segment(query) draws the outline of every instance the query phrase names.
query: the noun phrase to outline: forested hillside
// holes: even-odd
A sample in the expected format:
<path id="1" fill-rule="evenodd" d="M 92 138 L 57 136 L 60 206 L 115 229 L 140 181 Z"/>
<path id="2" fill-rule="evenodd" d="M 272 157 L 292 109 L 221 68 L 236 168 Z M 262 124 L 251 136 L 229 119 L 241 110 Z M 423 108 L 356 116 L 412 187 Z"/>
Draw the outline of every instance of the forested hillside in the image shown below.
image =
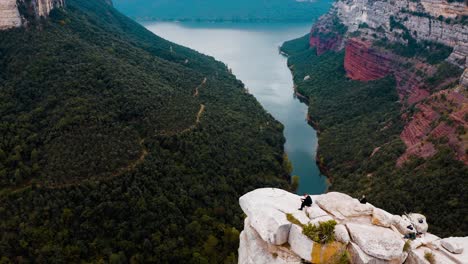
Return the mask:
<path id="1" fill-rule="evenodd" d="M 328 10 L 332 2 L 331 0 L 308 1 L 284 0 L 244 0 L 230 1 L 208 0 L 181 0 L 177 1 L 157 0 L 114 0 L 115 7 L 125 14 L 133 18 L 145 20 L 179 20 L 226 21 L 310 21 L 312 18 L 317 17 Z"/>
<path id="2" fill-rule="evenodd" d="M 118 12 L 102 0 L 67 0 L 66 8 L 53 10 L 49 17 L 27 27 L 0 32 L 0 262 L 76 263 L 82 261 L 90 262 L 131 263 L 149 262 L 168 263 L 235 263 L 238 239 L 243 219 L 237 200 L 240 195 L 262 186 L 287 188 L 288 173 L 284 168 L 282 126 L 266 113 L 252 95 L 246 93 L 243 84 L 234 77 L 223 64 L 211 58 L 159 38 Z"/>
<path id="3" fill-rule="evenodd" d="M 330 51 L 318 56 L 315 48 L 309 47 L 309 34 L 301 38 L 287 42 L 283 45 L 282 50 L 290 55 L 288 63 L 293 72 L 298 92 L 309 98 L 309 113 L 313 124 L 319 131 L 319 144 L 318 161 L 322 168 L 331 179 L 330 190 L 345 192 L 355 197 L 366 194 L 369 202 L 397 214 L 417 212 L 427 216 L 431 232 L 443 236 L 458 236 L 467 235 L 467 202 L 468 168 L 460 161 L 456 160 L 454 152 L 448 147 L 445 141 L 433 139 L 439 151 L 433 156 L 426 159 L 420 158 L 413 158 L 400 167 L 396 166 L 397 160 L 405 151 L 405 145 L 399 137 L 405 123 L 401 117 L 401 111 L 412 112 L 414 108 L 402 109 L 398 96 L 394 77 L 390 76 L 377 80 L 364 82 L 347 79 L 343 64 L 345 51 Z M 453 75 L 459 74 L 459 70 L 452 70 L 444 76 L 443 80 Z M 442 74 L 437 72 L 433 78 Z M 311 79 L 303 80 L 308 75 Z"/>

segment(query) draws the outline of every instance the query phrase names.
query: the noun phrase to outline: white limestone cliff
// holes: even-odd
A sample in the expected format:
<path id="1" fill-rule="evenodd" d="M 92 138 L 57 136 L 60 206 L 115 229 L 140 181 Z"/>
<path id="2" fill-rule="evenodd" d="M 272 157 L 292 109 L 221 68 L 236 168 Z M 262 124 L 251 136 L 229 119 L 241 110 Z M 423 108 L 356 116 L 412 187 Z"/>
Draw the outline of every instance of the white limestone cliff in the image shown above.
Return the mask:
<path id="1" fill-rule="evenodd" d="M 430 254 L 436 263 L 448 263 L 463 264 L 468 263 L 468 237 L 462 237 L 441 239 L 434 235 L 427 233 L 428 225 L 424 216 L 420 214 L 412 214 L 401 216 L 393 215 L 368 203 L 363 205 L 357 200 L 345 194 L 334 192 L 321 195 L 312 195 L 314 205 L 301 211 L 297 210 L 301 202 L 299 196 L 280 189 L 268 188 L 264 188 L 255 190 L 244 195 L 239 199 L 240 206 L 247 216 L 240 236 L 239 257 L 239 264 L 286 263 L 334 263 L 340 256 L 347 255 L 350 263 L 390 263 L 429 264 L 428 258 Z M 302 233 L 303 227 L 309 223 L 316 224 L 334 219 L 337 223 L 334 231 L 335 241 L 323 244 L 315 242 Z M 412 232 L 408 226 L 421 233 L 415 240 L 404 239 L 405 234 Z"/>
<path id="2" fill-rule="evenodd" d="M 61 7 L 65 4 L 64 0 L 0 0 L 0 30 L 4 30 L 12 28 L 20 27 L 24 25 L 28 22 L 25 14 L 21 14 L 20 10 L 26 10 L 23 12 L 28 12 L 27 17 L 33 17 L 35 18 L 46 17 L 50 14 L 51 10 L 57 7 Z"/>
<path id="3" fill-rule="evenodd" d="M 22 23 L 21 19 L 16 2 L 16 0 L 3 0 L 1 1 L 0 2 L 0 30 L 5 29 L 22 26 L 21 25 Z"/>

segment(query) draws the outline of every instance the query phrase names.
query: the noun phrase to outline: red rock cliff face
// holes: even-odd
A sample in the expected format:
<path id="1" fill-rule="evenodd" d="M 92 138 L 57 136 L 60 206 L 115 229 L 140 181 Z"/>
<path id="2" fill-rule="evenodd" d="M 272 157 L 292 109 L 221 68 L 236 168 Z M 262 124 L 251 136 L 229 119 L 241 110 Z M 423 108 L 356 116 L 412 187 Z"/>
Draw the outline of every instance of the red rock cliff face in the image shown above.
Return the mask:
<path id="1" fill-rule="evenodd" d="M 316 33 L 315 36 L 311 34 L 310 41 L 310 47 L 315 47 L 317 51 L 317 55 L 320 55 L 327 51 L 331 50 L 335 50 L 335 51 L 339 49 L 339 46 L 342 40 L 341 37 L 332 33 L 327 34 L 321 33 L 323 34 Z"/>
<path id="2" fill-rule="evenodd" d="M 406 151 L 398 160 L 397 164 L 400 166 L 412 156 L 416 156 L 425 158 L 433 156 L 437 152 L 432 142 L 435 141 L 441 141 L 445 145 L 452 149 L 456 154 L 456 158 L 468 165 L 468 156 L 465 150 L 468 146 L 468 139 L 462 135 L 464 131 L 468 129 L 468 100 L 462 91 L 454 90 L 446 90 L 435 93 L 424 102 L 417 104 L 418 111 L 408 122 L 400 136 L 407 147 Z"/>
<path id="3" fill-rule="evenodd" d="M 310 33 L 310 37 L 309 41 L 310 47 L 316 48 L 317 55 L 320 55 L 329 50 L 336 51 L 340 50 L 342 48 L 343 38 L 342 34 L 335 32 L 332 19 L 326 15 L 322 19 L 317 22 L 312 28 Z"/>
<path id="4" fill-rule="evenodd" d="M 345 47 L 345 56 L 344 67 L 346 71 L 347 77 L 353 80 L 366 81 L 370 81 L 380 79 L 389 75 L 393 75 L 397 83 L 397 89 L 400 99 L 403 104 L 410 105 L 418 102 L 428 97 L 430 94 L 425 88 L 424 81 L 424 77 L 417 75 L 415 71 L 411 71 L 407 68 L 403 66 L 409 59 L 403 58 L 385 50 L 373 47 L 371 41 L 367 41 L 356 38 L 351 38 L 347 40 Z M 414 66 L 424 71 L 433 71 L 433 67 L 424 63 L 420 63 Z"/>
<path id="5" fill-rule="evenodd" d="M 372 44 L 368 41 L 363 41 L 356 38 L 352 38 L 347 41 L 345 49 L 345 57 L 344 66 L 348 77 L 354 80 L 369 81 L 382 78 L 388 75 L 392 72 L 393 62 L 390 55 L 378 51 L 371 48 Z"/>

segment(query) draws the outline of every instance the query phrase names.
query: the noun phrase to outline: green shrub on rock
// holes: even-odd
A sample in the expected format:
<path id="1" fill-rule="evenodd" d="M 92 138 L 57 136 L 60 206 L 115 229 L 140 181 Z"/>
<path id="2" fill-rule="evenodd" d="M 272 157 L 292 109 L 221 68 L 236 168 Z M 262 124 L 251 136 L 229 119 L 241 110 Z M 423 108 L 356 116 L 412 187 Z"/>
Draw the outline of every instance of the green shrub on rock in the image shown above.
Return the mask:
<path id="1" fill-rule="evenodd" d="M 334 233 L 334 229 L 337 223 L 335 220 L 331 220 L 324 222 L 320 222 L 319 225 L 315 225 L 311 223 L 308 224 L 303 227 L 303 234 L 305 235 L 315 242 L 323 244 L 329 243 L 335 241 Z"/>

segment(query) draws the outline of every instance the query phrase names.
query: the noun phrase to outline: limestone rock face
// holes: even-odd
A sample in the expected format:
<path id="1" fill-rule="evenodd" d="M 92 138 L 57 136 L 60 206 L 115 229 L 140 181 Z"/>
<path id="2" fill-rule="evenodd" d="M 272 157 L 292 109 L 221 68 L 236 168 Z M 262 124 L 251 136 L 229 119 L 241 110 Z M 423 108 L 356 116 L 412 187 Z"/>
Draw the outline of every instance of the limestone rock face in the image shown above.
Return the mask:
<path id="1" fill-rule="evenodd" d="M 448 237 L 450 238 L 445 238 L 440 241 L 442 247 L 443 247 L 450 252 L 455 254 L 459 254 L 463 253 L 463 248 L 461 244 L 459 242 L 458 244 L 458 239 L 454 237 Z"/>
<path id="2" fill-rule="evenodd" d="M 415 229 L 410 220 L 405 216 L 396 216 L 396 215 L 392 217 L 393 225 L 397 228 L 400 233 L 404 235 L 415 232 Z"/>
<path id="3" fill-rule="evenodd" d="M 336 192 L 331 192 L 324 195 L 318 196 L 315 201 L 321 208 L 332 215 L 338 219 L 345 219 L 350 217 L 369 216 L 371 215 L 374 207 L 369 204 L 361 204 L 358 200 L 351 197 L 345 194 Z"/>
<path id="4" fill-rule="evenodd" d="M 271 245 L 264 241 L 255 230 L 251 227 L 248 217 L 244 224 L 244 229 L 240 235 L 240 244 L 242 245 L 239 249 L 239 263 L 251 264 L 264 263 L 282 264 L 291 263 L 301 263 L 301 259 L 295 255 L 295 254 L 285 247 L 280 247 Z"/>
<path id="5" fill-rule="evenodd" d="M 16 0 L 4 0 L 0 1 L 0 30 L 6 29 L 14 27 L 19 27 L 22 23 L 20 15 L 16 4 Z"/>
<path id="6" fill-rule="evenodd" d="M 413 214 L 409 214 L 408 217 L 412 224 L 416 229 L 419 233 L 426 233 L 428 229 L 428 225 L 426 219 L 427 218 L 423 215 L 415 213 L 411 213 Z"/>
<path id="7" fill-rule="evenodd" d="M 244 223 L 244 230 L 240 233 L 239 258 L 239 264 L 248 264 L 319 263 L 335 263 L 347 250 L 352 264 L 430 264 L 424 257 L 426 252 L 432 252 L 437 263 L 448 263 L 465 264 L 468 259 L 468 238 L 451 238 L 443 240 L 429 233 L 425 233 L 410 241 L 410 247 L 403 250 L 406 240 L 402 236 L 408 232 L 406 227 L 416 220 L 419 225 L 419 219 L 424 219 L 425 226 L 417 228 L 425 229 L 427 225 L 425 217 L 419 214 L 410 214 L 402 216 L 393 215 L 381 209 L 368 204 L 360 204 L 357 200 L 345 194 L 333 192 L 312 197 L 314 205 L 301 211 L 297 210 L 300 203 L 300 197 L 282 190 L 271 188 L 264 188 L 255 190 L 246 194 L 239 199 L 241 207 L 247 217 Z M 324 244 L 315 242 L 303 234 L 303 228 L 309 224 L 317 224 L 329 220 L 335 220 L 337 224 L 333 232 L 335 241 Z"/>
<path id="8" fill-rule="evenodd" d="M 390 227 L 393 223 L 393 215 L 379 208 L 374 208 L 372 215 L 372 224 L 385 227 Z"/>
<path id="9" fill-rule="evenodd" d="M 302 228 L 294 224 L 291 228 L 288 242 L 291 248 L 299 257 L 308 261 L 311 261 L 314 242 L 310 239 L 302 234 Z"/>
<path id="10" fill-rule="evenodd" d="M 367 254 L 373 257 L 381 259 L 388 260 L 400 259 L 402 256 L 404 243 L 400 236 L 398 235 L 390 229 L 381 227 L 358 224 L 350 223 L 346 225 L 354 242 Z"/>
<path id="11" fill-rule="evenodd" d="M 348 244 L 351 240 L 350 236 L 347 229 L 345 225 L 341 224 L 339 224 L 335 226 L 334 234 L 336 240 L 344 244 Z"/>
<path id="12" fill-rule="evenodd" d="M 288 240 L 288 236 L 291 223 L 286 218 L 286 213 L 296 213 L 300 202 L 300 197 L 285 191 L 278 189 L 264 188 L 246 194 L 240 198 L 239 202 L 242 209 L 250 219 L 250 222 L 252 226 L 264 240 L 271 244 L 278 245 L 285 244 Z"/>
<path id="13" fill-rule="evenodd" d="M 0 0 L 0 30 L 3 30 L 16 27 L 19 27 L 28 23 L 27 17 L 30 19 L 38 19 L 42 17 L 47 17 L 53 8 L 65 6 L 64 0 Z M 28 14 L 22 14 L 19 10 L 23 10 Z"/>

